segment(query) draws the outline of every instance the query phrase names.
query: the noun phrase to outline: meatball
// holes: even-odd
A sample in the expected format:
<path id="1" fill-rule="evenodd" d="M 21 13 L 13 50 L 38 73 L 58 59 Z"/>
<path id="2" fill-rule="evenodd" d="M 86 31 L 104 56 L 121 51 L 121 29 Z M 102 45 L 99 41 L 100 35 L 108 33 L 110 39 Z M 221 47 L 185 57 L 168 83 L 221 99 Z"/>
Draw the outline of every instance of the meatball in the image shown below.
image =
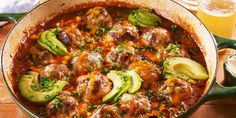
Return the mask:
<path id="1" fill-rule="evenodd" d="M 158 69 L 156 65 L 146 61 L 137 61 L 139 62 L 132 63 L 129 67 L 129 69 L 131 69 L 137 72 L 143 80 L 144 82 L 142 84 L 142 88 L 147 89 L 154 89 L 158 88 L 157 83 L 157 81 L 161 73 L 159 69 Z"/>
<path id="2" fill-rule="evenodd" d="M 193 90 L 190 84 L 186 82 L 181 79 L 175 78 L 168 78 L 170 79 L 166 80 L 160 89 L 161 95 L 165 97 L 167 100 L 168 101 L 174 105 L 178 105 L 177 106 L 182 102 L 180 101 L 183 101 L 187 99 L 191 98 L 191 96 L 193 92 Z"/>
<path id="3" fill-rule="evenodd" d="M 112 83 L 108 80 L 106 76 L 102 75 L 103 74 L 96 72 L 94 72 L 87 75 L 81 76 L 77 78 L 77 83 L 78 83 L 77 87 L 77 91 L 82 93 L 83 95 L 83 100 L 86 102 L 90 102 L 94 103 L 101 102 L 103 96 L 104 97 L 112 88 Z"/>
<path id="4" fill-rule="evenodd" d="M 121 39 L 135 39 L 139 38 L 139 35 L 138 30 L 134 25 L 130 23 L 126 20 L 124 21 L 119 21 L 118 23 L 114 24 L 114 25 L 110 31 L 105 35 L 105 40 L 108 41 L 112 41 L 119 42 L 123 40 Z"/>
<path id="5" fill-rule="evenodd" d="M 187 51 L 183 45 L 170 43 L 164 50 L 161 54 L 162 59 L 164 59 L 174 57 L 184 57 L 188 58 L 190 57 Z"/>
<path id="6" fill-rule="evenodd" d="M 71 65 L 73 70 L 73 73 L 76 75 L 82 75 L 92 71 L 93 70 L 95 70 L 101 68 L 101 55 L 98 53 L 93 52 L 89 53 L 89 52 L 84 51 L 81 53 L 82 52 L 77 52 L 74 57 L 73 57 L 71 61 Z"/>
<path id="7" fill-rule="evenodd" d="M 112 18 L 106 10 L 105 8 L 101 7 L 96 7 L 89 9 L 85 16 L 82 18 L 82 22 L 81 25 L 83 29 L 90 30 L 90 33 L 94 34 L 98 30 L 99 30 L 100 27 L 104 27 L 111 28 L 112 26 Z"/>
<path id="8" fill-rule="evenodd" d="M 145 44 L 152 47 L 153 48 L 157 49 L 158 50 L 163 49 L 171 40 L 170 41 L 170 36 L 169 32 L 165 29 L 160 27 L 146 27 L 141 31 L 143 32 L 141 36 L 141 39 L 144 43 Z"/>
<path id="9" fill-rule="evenodd" d="M 121 118 L 120 113 L 119 115 L 119 110 L 117 106 L 109 105 L 105 105 L 107 106 L 104 106 L 97 110 L 92 114 L 91 118 L 105 118 L 103 117 L 110 118 Z"/>
<path id="10" fill-rule="evenodd" d="M 50 64 L 50 61 L 53 60 L 53 54 L 48 51 L 47 50 L 43 48 L 38 45 L 34 45 L 36 46 L 32 46 L 30 49 L 28 57 L 34 65 L 38 65 L 42 64 L 45 65 Z"/>
<path id="11" fill-rule="evenodd" d="M 122 111 L 127 111 L 128 113 L 124 115 L 127 117 L 131 116 L 135 116 L 137 117 L 151 110 L 151 104 L 149 100 L 144 96 L 139 93 L 137 93 L 133 95 L 131 94 L 126 93 L 122 95 L 119 101 L 120 107 Z"/>
<path id="12" fill-rule="evenodd" d="M 68 91 L 64 91 L 58 96 L 60 97 L 56 98 L 53 100 L 48 104 L 47 104 L 46 108 L 47 112 L 47 115 L 51 117 L 51 116 L 60 117 L 66 117 L 70 116 L 70 117 L 74 115 L 75 113 L 76 115 L 76 106 L 78 106 L 78 101 L 73 95 L 72 97 L 72 93 Z"/>
<path id="13" fill-rule="evenodd" d="M 58 34 L 58 39 L 66 46 L 70 46 L 71 41 L 70 40 L 70 39 L 66 33 L 66 32 L 63 31 Z"/>
<path id="14" fill-rule="evenodd" d="M 58 36 L 57 36 L 60 41 L 66 46 L 67 46 L 67 48 L 71 47 L 75 48 L 79 45 L 81 41 L 80 39 L 82 39 L 86 36 L 84 35 L 82 35 L 81 31 L 79 29 L 71 27 L 65 27 L 62 32 L 59 33 Z"/>
<path id="15" fill-rule="evenodd" d="M 130 40 L 129 42 L 125 42 L 120 44 L 114 49 L 114 48 L 109 52 L 107 60 L 110 64 L 115 65 L 119 67 L 121 67 L 119 66 L 125 67 L 134 62 L 136 59 L 134 55 L 135 51 L 134 53 L 134 48 L 132 46 L 133 43 Z"/>
<path id="16" fill-rule="evenodd" d="M 62 64 L 51 64 L 47 66 L 46 66 L 41 74 L 42 77 L 45 77 L 51 79 L 62 80 L 66 80 L 67 75 L 71 74 L 70 73 L 69 70 L 66 65 Z"/>

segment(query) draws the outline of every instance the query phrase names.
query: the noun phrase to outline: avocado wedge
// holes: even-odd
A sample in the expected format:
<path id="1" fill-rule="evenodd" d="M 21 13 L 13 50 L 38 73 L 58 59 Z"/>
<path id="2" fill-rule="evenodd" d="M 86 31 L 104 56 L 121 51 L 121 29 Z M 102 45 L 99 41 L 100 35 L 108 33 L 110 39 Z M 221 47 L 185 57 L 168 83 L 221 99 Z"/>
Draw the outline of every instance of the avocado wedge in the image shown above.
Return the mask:
<path id="1" fill-rule="evenodd" d="M 58 40 L 56 36 L 60 31 L 60 29 L 59 28 L 56 28 L 48 30 L 45 31 L 41 34 L 39 39 L 37 40 L 38 44 L 47 49 L 52 53 L 56 55 L 66 55 L 68 52 L 65 46 Z"/>
<path id="2" fill-rule="evenodd" d="M 124 73 L 123 74 L 121 77 L 123 80 L 124 81 L 125 81 L 124 85 L 117 95 L 115 96 L 114 101 L 115 103 L 117 101 L 122 94 L 127 92 L 131 85 L 131 78 L 128 74 Z"/>
<path id="3" fill-rule="evenodd" d="M 53 88 L 47 91 L 46 91 L 41 88 L 39 88 L 39 84 L 38 79 L 39 74 L 35 72 L 30 71 L 29 73 L 28 71 L 28 75 L 23 75 L 20 80 L 19 85 L 20 94 L 26 99 L 32 102 L 37 103 L 43 103 L 47 102 L 51 100 L 62 91 L 62 90 L 67 83 L 66 81 L 56 81 L 56 82 L 53 87 Z"/>
<path id="4" fill-rule="evenodd" d="M 125 72 L 127 73 L 127 74 L 131 76 L 131 84 L 128 90 L 128 92 L 132 94 L 136 92 L 141 88 L 141 84 L 143 80 L 142 79 L 136 72 L 132 70 L 129 70 Z"/>
<path id="5" fill-rule="evenodd" d="M 208 79 L 208 75 L 206 69 L 200 64 L 188 58 L 178 57 L 174 57 L 172 58 L 166 59 L 163 66 L 164 66 L 164 74 L 169 75 L 176 76 L 182 78 L 182 77 L 186 78 L 188 77 L 195 80 L 204 80 Z M 168 76 L 170 77 L 172 76 Z"/>
<path id="6" fill-rule="evenodd" d="M 111 70 L 107 75 L 108 79 L 110 79 L 111 80 L 113 84 L 113 88 L 112 89 L 108 94 L 103 97 L 102 102 L 106 102 L 112 100 L 114 97 L 114 102 L 116 102 L 122 94 L 126 93 L 127 91 L 132 94 L 136 92 L 141 88 L 141 84 L 142 80 L 138 74 L 134 71 L 132 70 L 128 70 L 124 72 L 123 71 L 119 71 Z"/>
<path id="7" fill-rule="evenodd" d="M 160 24 L 161 23 L 161 19 L 154 13 L 151 10 L 143 8 L 139 8 L 141 9 L 134 10 L 128 17 L 129 22 L 133 23 L 134 25 L 141 26 L 156 26 Z"/>
<path id="8" fill-rule="evenodd" d="M 107 75 L 108 79 L 110 79 L 112 82 L 113 83 L 113 87 L 111 91 L 103 97 L 102 102 L 106 102 L 111 100 L 119 94 L 121 93 L 122 89 L 125 85 L 125 80 L 121 77 L 123 76 L 123 72 L 121 71 L 115 71 L 114 70 L 110 71 Z"/>

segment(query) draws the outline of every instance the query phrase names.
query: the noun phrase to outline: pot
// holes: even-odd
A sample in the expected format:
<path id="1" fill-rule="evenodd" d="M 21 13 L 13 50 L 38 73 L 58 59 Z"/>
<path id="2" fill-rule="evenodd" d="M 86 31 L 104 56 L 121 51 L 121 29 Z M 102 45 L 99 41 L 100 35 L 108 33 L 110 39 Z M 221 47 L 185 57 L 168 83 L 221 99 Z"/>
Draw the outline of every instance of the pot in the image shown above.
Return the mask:
<path id="1" fill-rule="evenodd" d="M 132 0 L 50 0 L 32 10 L 23 17 L 19 21 L 11 31 L 6 39 L 2 48 L 1 63 L 1 69 L 3 78 L 10 93 L 12 97 L 19 107 L 27 114 L 32 117 L 39 117 L 38 115 L 33 113 L 30 109 L 26 108 L 23 104 L 20 103 L 13 90 L 11 80 L 11 67 L 13 62 L 13 58 L 19 48 L 20 44 L 25 41 L 26 37 L 29 35 L 32 28 L 36 26 L 43 21 L 47 21 L 53 18 L 59 14 L 72 11 L 79 7 L 83 7 L 97 5 L 130 6 L 138 6 L 153 9 L 157 12 L 156 13 L 168 19 L 177 24 L 187 31 L 192 34 L 195 40 L 201 49 L 204 55 L 205 60 L 207 63 L 207 69 L 209 73 L 209 78 L 206 84 L 205 89 L 200 99 L 190 109 L 180 116 L 181 117 L 187 116 L 187 115 L 195 110 L 202 104 L 206 101 L 222 97 L 236 95 L 236 87 L 226 87 L 221 85 L 216 82 L 216 76 L 218 60 L 218 50 L 225 48 L 231 48 L 236 49 L 236 40 L 222 39 L 220 37 L 216 37 L 216 40 L 203 24 L 196 16 L 186 9 L 177 3 L 173 1 L 169 0 L 139 0 L 139 2 Z M 10 14 L 4 14 L 6 19 L 8 15 Z M 218 46 L 216 45 L 218 40 Z"/>

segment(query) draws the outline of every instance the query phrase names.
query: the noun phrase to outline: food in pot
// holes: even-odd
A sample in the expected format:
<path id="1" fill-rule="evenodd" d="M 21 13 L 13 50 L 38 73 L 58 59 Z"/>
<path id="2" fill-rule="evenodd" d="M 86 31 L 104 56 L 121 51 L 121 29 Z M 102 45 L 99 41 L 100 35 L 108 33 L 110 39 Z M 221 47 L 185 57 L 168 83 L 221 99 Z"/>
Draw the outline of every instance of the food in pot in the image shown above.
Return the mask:
<path id="1" fill-rule="evenodd" d="M 208 76 L 206 69 L 206 65 L 203 54 L 195 41 L 193 36 L 176 24 L 158 15 L 152 9 L 99 6 L 99 7 L 84 8 L 74 12 L 63 14 L 45 23 L 45 25 L 36 27 L 34 31 L 20 47 L 14 59 L 12 69 L 13 87 L 21 103 L 34 113 L 42 117 L 78 117 L 106 118 L 155 117 L 177 117 L 189 109 L 196 103 L 203 93 Z"/>

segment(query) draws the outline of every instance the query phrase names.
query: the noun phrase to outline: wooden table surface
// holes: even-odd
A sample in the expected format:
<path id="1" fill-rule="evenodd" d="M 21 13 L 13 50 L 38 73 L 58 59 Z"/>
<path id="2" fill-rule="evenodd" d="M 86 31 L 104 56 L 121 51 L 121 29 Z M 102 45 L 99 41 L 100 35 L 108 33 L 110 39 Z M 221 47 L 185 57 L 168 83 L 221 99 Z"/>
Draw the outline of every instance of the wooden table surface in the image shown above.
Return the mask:
<path id="1" fill-rule="evenodd" d="M 226 98 L 219 100 L 210 101 L 206 103 L 203 105 L 190 116 L 188 117 L 191 118 L 236 118 L 236 97 L 232 97 L 230 98 Z M 8 91 L 5 86 L 4 82 L 3 81 L 1 76 L 0 79 L 0 118 L 23 118 L 28 117 L 19 109 L 11 98 Z M 220 58 L 219 71 L 217 75 L 217 81 L 220 83 L 222 83 L 224 76 L 223 72 L 222 67 L 223 62 L 229 53 L 234 53 L 233 51 L 226 50 L 224 51 L 219 52 Z M 5 38 L 5 37 L 9 31 L 13 26 L 13 24 L 9 24 L 2 27 L 0 27 L 0 45 L 2 45 L 3 41 Z"/>

